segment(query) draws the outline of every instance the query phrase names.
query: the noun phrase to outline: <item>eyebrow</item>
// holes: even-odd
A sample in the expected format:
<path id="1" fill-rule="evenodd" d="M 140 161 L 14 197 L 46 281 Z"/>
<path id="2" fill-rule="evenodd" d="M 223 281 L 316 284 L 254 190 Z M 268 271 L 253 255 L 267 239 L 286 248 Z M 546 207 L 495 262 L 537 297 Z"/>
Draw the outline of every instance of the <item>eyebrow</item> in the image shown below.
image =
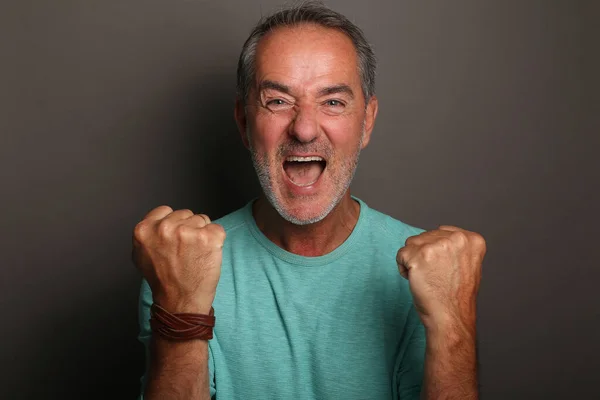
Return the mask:
<path id="1" fill-rule="evenodd" d="M 319 90 L 318 95 L 319 97 L 340 93 L 344 93 L 348 95 L 353 99 L 354 98 L 354 94 L 352 90 L 349 85 L 343 84 L 339 84 L 337 85 L 331 86 L 323 88 Z"/>
<path id="2" fill-rule="evenodd" d="M 259 85 L 259 92 L 261 92 L 269 89 L 274 90 L 291 95 L 291 90 L 289 86 L 282 84 L 281 83 L 269 80 L 264 80 L 266 81 L 262 81 Z"/>
<path id="3" fill-rule="evenodd" d="M 338 93 L 344 93 L 348 95 L 353 99 L 354 97 L 354 93 L 350 86 L 343 84 L 336 85 L 325 87 L 319 90 L 318 97 L 330 95 Z M 284 84 L 275 81 L 269 80 L 263 80 L 259 85 L 259 92 L 262 92 L 264 90 L 275 90 L 287 94 L 292 95 L 292 91 L 290 87 Z"/>

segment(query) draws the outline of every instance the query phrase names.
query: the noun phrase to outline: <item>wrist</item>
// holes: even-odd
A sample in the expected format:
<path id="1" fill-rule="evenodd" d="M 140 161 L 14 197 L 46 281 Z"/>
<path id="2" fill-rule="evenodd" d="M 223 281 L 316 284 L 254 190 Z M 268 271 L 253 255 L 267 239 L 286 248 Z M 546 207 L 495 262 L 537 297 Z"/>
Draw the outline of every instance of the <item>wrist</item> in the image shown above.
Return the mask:
<path id="1" fill-rule="evenodd" d="M 428 343 L 439 344 L 475 343 L 476 337 L 476 322 L 475 318 L 457 318 L 447 314 L 433 318 L 423 319 Z"/>
<path id="2" fill-rule="evenodd" d="M 208 315 L 211 309 L 214 298 L 214 294 L 210 296 L 200 296 L 200 295 L 192 297 L 180 296 L 170 296 L 163 294 L 159 294 L 153 297 L 153 301 L 171 313 L 191 313 Z"/>

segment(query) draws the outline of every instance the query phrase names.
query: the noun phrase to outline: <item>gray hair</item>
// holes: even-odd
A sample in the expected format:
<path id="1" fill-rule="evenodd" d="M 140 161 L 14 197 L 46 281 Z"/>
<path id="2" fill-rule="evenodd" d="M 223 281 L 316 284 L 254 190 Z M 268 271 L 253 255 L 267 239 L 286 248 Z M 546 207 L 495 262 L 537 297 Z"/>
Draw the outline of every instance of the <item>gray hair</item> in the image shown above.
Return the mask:
<path id="1" fill-rule="evenodd" d="M 320 1 L 310 1 L 301 2 L 281 10 L 269 16 L 263 17 L 251 32 L 243 47 L 239 58 L 237 70 L 237 96 L 245 102 L 255 77 L 255 61 L 257 45 L 263 36 L 276 28 L 284 26 L 292 26 L 306 23 L 310 23 L 337 30 L 347 35 L 353 43 L 358 57 L 358 68 L 361 79 L 362 91 L 366 102 L 368 102 L 375 92 L 376 59 L 371 46 L 367 41 L 361 29 L 341 14 L 330 9 Z"/>

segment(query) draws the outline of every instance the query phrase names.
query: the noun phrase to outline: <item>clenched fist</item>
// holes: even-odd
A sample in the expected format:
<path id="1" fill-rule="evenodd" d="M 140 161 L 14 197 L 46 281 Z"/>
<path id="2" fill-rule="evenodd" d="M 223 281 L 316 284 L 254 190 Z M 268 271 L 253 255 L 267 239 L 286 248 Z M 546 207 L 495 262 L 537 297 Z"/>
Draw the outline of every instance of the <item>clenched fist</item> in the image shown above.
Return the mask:
<path id="1" fill-rule="evenodd" d="M 486 250 L 485 240 L 477 233 L 450 226 L 440 226 L 439 229 L 426 232 L 408 238 L 404 247 L 397 252 L 397 261 L 401 275 L 408 279 L 415 306 L 423 322 L 426 327 L 437 327 L 444 324 L 459 324 L 463 326 L 474 327 L 476 317 L 476 299 L 481 277 L 481 266 Z"/>
<path id="2" fill-rule="evenodd" d="M 208 314 L 214 299 L 216 288 L 220 275 L 222 256 L 222 249 L 225 238 L 225 230 L 219 225 L 213 224 L 205 214 L 195 214 L 189 210 L 174 210 L 167 206 L 160 206 L 150 212 L 136 225 L 133 235 L 133 248 L 132 257 L 135 264 L 148 282 L 153 294 L 153 300 L 169 311 L 175 313 L 187 312 Z"/>

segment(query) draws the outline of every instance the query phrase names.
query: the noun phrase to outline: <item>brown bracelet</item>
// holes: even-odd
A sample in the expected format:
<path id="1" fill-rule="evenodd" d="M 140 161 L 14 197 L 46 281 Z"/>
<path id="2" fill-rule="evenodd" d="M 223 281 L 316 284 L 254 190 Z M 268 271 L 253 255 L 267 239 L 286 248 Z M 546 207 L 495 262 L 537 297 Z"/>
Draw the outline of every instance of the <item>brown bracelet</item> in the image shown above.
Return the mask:
<path id="1" fill-rule="evenodd" d="M 159 305 L 155 303 L 151 306 L 151 316 L 150 323 L 152 331 L 157 333 L 167 339 L 183 341 L 195 339 L 206 340 L 212 339 L 213 335 L 213 328 L 215 324 L 214 309 L 211 307 L 209 315 L 188 313 L 178 313 L 172 314 Z"/>

